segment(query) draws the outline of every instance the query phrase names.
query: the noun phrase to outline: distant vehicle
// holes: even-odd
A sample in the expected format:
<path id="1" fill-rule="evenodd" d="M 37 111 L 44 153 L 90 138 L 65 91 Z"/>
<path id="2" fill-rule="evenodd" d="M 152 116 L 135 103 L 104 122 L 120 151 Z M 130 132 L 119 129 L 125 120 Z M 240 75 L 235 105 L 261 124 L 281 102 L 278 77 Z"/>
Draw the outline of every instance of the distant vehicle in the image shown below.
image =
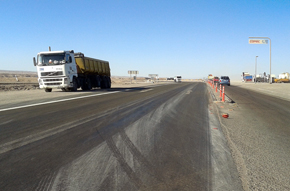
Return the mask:
<path id="1" fill-rule="evenodd" d="M 181 76 L 175 76 L 174 78 L 174 82 L 181 82 Z"/>
<path id="2" fill-rule="evenodd" d="M 252 82 L 253 80 L 253 76 L 251 75 L 247 72 L 243 72 L 242 75 L 242 81 L 245 82 Z"/>
<path id="3" fill-rule="evenodd" d="M 284 72 L 286 73 L 279 74 L 279 79 L 275 79 L 274 82 L 277 83 L 289 83 L 290 81 L 290 74 L 288 72 Z"/>
<path id="4" fill-rule="evenodd" d="M 219 84 L 223 85 L 227 85 L 230 86 L 230 78 L 227 76 L 221 76 L 219 82 Z"/>
<path id="5" fill-rule="evenodd" d="M 168 78 L 166 79 L 168 80 L 174 80 L 174 77 L 170 77 Z"/>
<path id="6" fill-rule="evenodd" d="M 215 76 L 213 79 L 214 84 L 215 83 L 219 83 L 219 77 Z"/>
<path id="7" fill-rule="evenodd" d="M 211 74 L 208 75 L 208 80 L 213 80 L 214 76 Z"/>
<path id="8" fill-rule="evenodd" d="M 110 69 L 108 61 L 85 57 L 83 53 L 74 53 L 74 50 L 68 51 L 49 51 L 45 52 L 41 52 L 37 54 L 37 59 L 33 58 L 34 62 L 34 66 L 37 68 L 38 76 L 39 87 L 47 92 L 51 92 L 53 88 L 61 89 L 63 91 L 77 91 L 81 86 L 82 90 L 90 90 L 94 87 L 99 87 L 103 89 L 107 88 L 111 88 Z"/>

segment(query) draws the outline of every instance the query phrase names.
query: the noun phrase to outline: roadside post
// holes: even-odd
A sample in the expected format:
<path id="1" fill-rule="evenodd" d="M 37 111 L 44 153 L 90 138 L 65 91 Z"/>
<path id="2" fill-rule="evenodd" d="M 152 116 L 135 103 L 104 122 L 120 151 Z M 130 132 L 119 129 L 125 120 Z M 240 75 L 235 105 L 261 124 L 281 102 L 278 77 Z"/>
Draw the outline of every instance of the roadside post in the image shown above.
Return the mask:
<path id="1" fill-rule="evenodd" d="M 224 85 L 223 87 L 222 100 L 222 102 L 225 102 L 225 96 Z"/>
<path id="2" fill-rule="evenodd" d="M 135 74 L 134 78 L 136 83 L 137 75 L 138 73 L 139 75 L 139 71 L 134 71 L 130 70 L 129 69 L 128 74 L 130 74 L 130 80 L 132 85 L 132 80 L 131 75 L 134 74 Z"/>
<path id="3" fill-rule="evenodd" d="M 272 84 L 271 68 L 271 39 L 268 37 L 249 37 L 249 44 L 268 44 L 268 41 L 269 39 L 269 43 L 270 55 L 270 76 L 269 83 Z M 264 39 L 268 39 L 268 40 L 263 40 Z M 262 40 L 258 40 L 258 39 L 262 39 Z"/>
<path id="4" fill-rule="evenodd" d="M 257 79 L 256 81 L 257 73 L 257 57 L 259 56 L 256 56 L 255 63 L 255 79 L 254 77 L 255 81 L 255 85 L 256 83 Z"/>
<path id="5" fill-rule="evenodd" d="M 154 83 L 158 76 L 158 74 L 150 74 L 148 75 L 151 78 L 151 81 Z M 155 79 L 155 80 L 154 80 Z M 154 80 L 154 81 L 153 81 Z"/>
<path id="6" fill-rule="evenodd" d="M 220 96 L 218 97 L 222 97 L 222 95 L 221 84 L 220 85 L 220 89 L 219 87 L 220 91 Z"/>
<path id="7" fill-rule="evenodd" d="M 216 93 L 217 91 L 217 83 L 216 85 Z"/>

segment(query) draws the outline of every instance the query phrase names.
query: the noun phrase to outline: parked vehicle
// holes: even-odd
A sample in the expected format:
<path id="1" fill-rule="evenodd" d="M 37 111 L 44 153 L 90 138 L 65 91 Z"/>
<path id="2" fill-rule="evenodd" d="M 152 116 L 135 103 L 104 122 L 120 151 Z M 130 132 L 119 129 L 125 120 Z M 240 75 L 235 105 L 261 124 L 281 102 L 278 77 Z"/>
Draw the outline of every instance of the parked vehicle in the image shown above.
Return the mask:
<path id="1" fill-rule="evenodd" d="M 106 88 L 111 88 L 110 69 L 108 61 L 85 57 L 83 53 L 76 53 L 75 54 L 73 50 L 69 51 L 54 51 L 40 52 L 37 56 L 37 60 L 33 57 L 34 64 L 37 68 L 38 76 L 39 87 L 47 92 L 51 92 L 53 88 L 57 88 L 66 91 L 75 91 L 79 88 L 82 88 L 82 90 L 90 90 L 95 87 Z"/>
<path id="2" fill-rule="evenodd" d="M 221 76 L 219 82 L 219 84 L 223 85 L 227 85 L 230 86 L 230 78 L 227 76 Z"/>
<path id="3" fill-rule="evenodd" d="M 215 83 L 219 83 L 219 77 L 215 76 L 213 79 L 214 84 Z"/>
<path id="4" fill-rule="evenodd" d="M 288 79 L 274 79 L 274 82 L 277 83 L 290 83 L 290 80 Z"/>
<path id="5" fill-rule="evenodd" d="M 208 80 L 212 81 L 214 77 L 212 74 L 209 74 L 208 76 Z"/>
<path id="6" fill-rule="evenodd" d="M 290 83 L 290 74 L 288 72 L 284 72 L 286 73 L 279 74 L 279 79 L 275 79 L 274 82 L 277 83 Z"/>
<path id="7" fill-rule="evenodd" d="M 252 82 L 253 80 L 253 76 L 251 75 L 247 72 L 243 72 L 242 75 L 242 81 L 245 82 Z"/>

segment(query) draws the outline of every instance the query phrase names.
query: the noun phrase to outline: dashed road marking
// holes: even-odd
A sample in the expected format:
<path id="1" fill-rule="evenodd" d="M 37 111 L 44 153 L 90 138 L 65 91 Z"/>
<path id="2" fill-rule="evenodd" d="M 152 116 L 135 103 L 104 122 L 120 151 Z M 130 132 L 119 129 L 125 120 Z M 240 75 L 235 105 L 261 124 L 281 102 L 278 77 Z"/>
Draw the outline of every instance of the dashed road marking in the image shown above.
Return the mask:
<path id="1" fill-rule="evenodd" d="M 152 89 L 148 89 L 140 91 L 140 93 L 148 92 L 149 91 L 154 90 Z"/>

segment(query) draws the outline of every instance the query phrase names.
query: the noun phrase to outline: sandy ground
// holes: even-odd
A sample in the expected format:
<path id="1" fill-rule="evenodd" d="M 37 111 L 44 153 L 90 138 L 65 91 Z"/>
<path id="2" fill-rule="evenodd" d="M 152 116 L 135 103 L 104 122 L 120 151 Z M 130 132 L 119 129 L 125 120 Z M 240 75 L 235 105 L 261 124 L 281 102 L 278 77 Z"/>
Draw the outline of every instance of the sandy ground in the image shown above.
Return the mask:
<path id="1" fill-rule="evenodd" d="M 290 101 L 290 83 L 271 83 L 273 84 L 265 83 L 246 83 L 238 81 L 235 81 L 230 83 L 232 86 L 236 86 L 254 91 L 265 94 L 280 98 L 286 100 Z M 226 86 L 225 89 L 227 88 Z M 226 90 L 225 91 L 226 93 Z"/>
<path id="2" fill-rule="evenodd" d="M 243 183 L 243 187 L 245 191 L 256 190 L 289 190 L 289 151 L 289 110 L 287 106 L 281 108 L 281 104 L 287 105 L 290 100 L 290 84 L 245 83 L 241 82 L 231 82 L 231 87 L 225 86 L 225 92 L 233 96 L 235 103 L 224 102 L 220 102 L 219 91 L 217 92 L 210 86 L 210 91 L 217 100 L 215 103 L 215 110 L 217 111 L 223 133 L 225 136 L 238 169 L 240 177 Z M 246 92 L 249 90 L 279 98 L 282 100 L 274 99 L 265 100 L 262 95 L 257 96 L 252 92 Z M 226 119 L 221 117 L 223 113 L 228 113 L 230 117 Z M 239 89 L 234 87 L 239 87 L 244 89 Z"/>

